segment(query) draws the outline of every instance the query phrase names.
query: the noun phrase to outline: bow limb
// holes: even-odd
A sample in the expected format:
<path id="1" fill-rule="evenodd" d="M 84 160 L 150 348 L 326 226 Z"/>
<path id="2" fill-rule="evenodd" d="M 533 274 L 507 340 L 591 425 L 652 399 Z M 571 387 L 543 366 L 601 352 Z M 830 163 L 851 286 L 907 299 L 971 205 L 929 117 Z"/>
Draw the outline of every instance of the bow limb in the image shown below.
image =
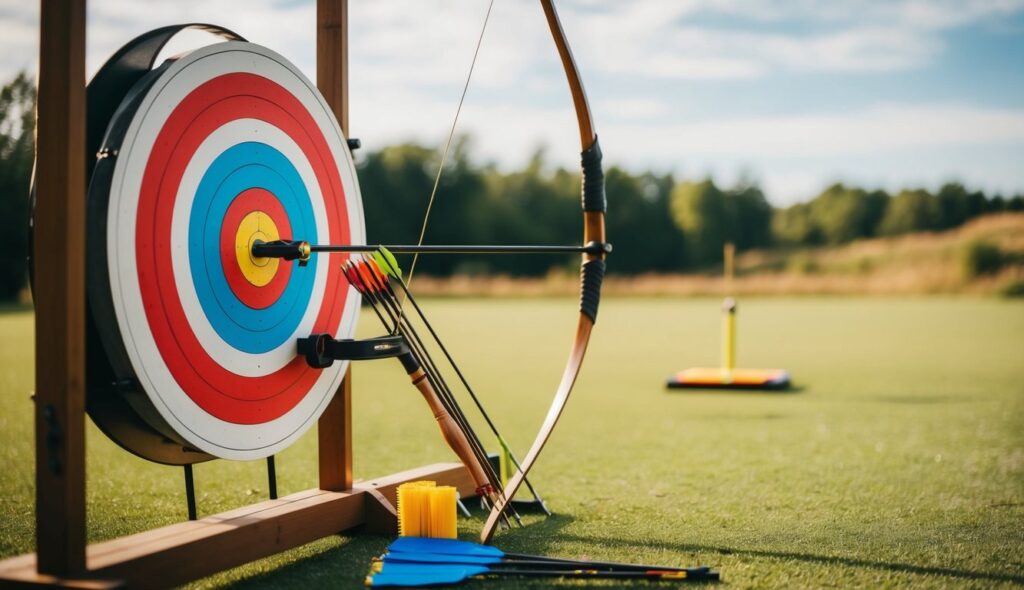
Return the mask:
<path id="1" fill-rule="evenodd" d="M 513 498 L 543 449 L 563 411 L 570 395 L 583 362 L 592 329 L 596 319 L 605 267 L 605 251 L 601 249 L 600 253 L 584 254 L 581 269 L 581 295 L 580 314 L 570 354 L 559 385 L 540 430 L 518 469 L 505 486 L 502 494 L 492 508 L 481 532 L 481 543 L 489 543 L 508 504 Z M 552 0 L 540 0 L 566 75 L 574 103 L 580 132 L 583 187 L 582 196 L 584 219 L 584 243 L 606 244 L 604 220 L 606 205 L 600 147 L 597 140 L 587 99 L 578 71 Z"/>

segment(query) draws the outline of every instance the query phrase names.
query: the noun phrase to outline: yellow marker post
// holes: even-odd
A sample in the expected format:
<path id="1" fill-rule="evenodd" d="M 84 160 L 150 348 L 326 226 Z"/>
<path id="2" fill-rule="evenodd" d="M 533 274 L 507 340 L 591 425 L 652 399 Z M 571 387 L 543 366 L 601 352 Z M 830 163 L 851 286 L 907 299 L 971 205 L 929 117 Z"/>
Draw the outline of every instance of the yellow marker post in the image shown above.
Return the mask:
<path id="1" fill-rule="evenodd" d="M 723 302 L 721 365 L 724 380 L 731 381 L 732 377 L 732 373 L 736 365 L 736 312 L 737 306 L 735 300 L 731 297 L 727 297 Z"/>
<path id="2" fill-rule="evenodd" d="M 724 248 L 724 299 L 722 305 L 721 350 L 720 366 L 689 368 L 670 376 L 665 385 L 673 389 L 708 389 L 712 388 L 732 390 L 744 389 L 784 390 L 789 387 L 790 378 L 788 372 L 782 369 L 749 369 L 736 367 L 737 310 L 738 306 L 733 294 L 733 281 L 735 269 L 735 248 L 733 243 L 725 243 Z"/>
<path id="3" fill-rule="evenodd" d="M 725 298 L 722 305 L 723 319 L 722 317 L 721 366 L 723 381 L 729 384 L 732 380 L 732 373 L 736 365 L 736 315 L 737 305 L 735 300 L 732 296 L 732 284 L 734 273 L 734 263 L 735 247 L 733 243 L 725 242 L 723 255 L 725 280 L 724 285 Z"/>

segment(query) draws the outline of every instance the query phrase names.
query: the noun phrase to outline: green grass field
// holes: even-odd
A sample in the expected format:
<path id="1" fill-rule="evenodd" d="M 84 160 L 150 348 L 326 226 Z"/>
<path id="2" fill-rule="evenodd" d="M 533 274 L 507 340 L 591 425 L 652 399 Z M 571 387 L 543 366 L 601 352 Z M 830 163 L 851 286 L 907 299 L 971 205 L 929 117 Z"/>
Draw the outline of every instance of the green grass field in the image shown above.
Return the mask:
<path id="1" fill-rule="evenodd" d="M 495 544 L 508 551 L 680 565 L 708 564 L 720 568 L 726 588 L 859 587 L 1009 587 L 1024 584 L 1024 303 L 990 299 L 903 299 L 805 298 L 746 300 L 740 306 L 739 364 L 790 369 L 797 389 L 789 394 L 666 393 L 662 380 L 674 370 L 718 361 L 718 300 L 622 299 L 605 301 L 584 369 L 567 411 L 531 477 L 557 515 L 550 518 L 527 517 L 529 527 L 500 533 Z M 543 417 L 565 360 L 575 319 L 573 300 L 448 300 L 426 301 L 428 312 L 514 447 L 524 453 Z M 430 462 L 453 460 L 428 412 L 396 362 L 357 365 L 353 393 L 357 478 L 367 478 Z M 0 556 L 32 550 L 32 316 L 24 311 L 0 314 Z M 88 436 L 89 539 L 104 539 L 182 520 L 185 512 L 180 470 L 146 463 L 119 450 L 90 425 Z M 359 587 L 372 555 L 381 551 L 390 539 L 376 536 L 338 536 L 201 581 L 197 587 Z M 215 463 L 196 466 L 199 514 L 209 514 L 265 498 L 263 463 Z M 284 494 L 315 486 L 315 436 L 308 435 L 278 458 L 280 492 Z M 482 581 L 466 587 L 540 587 L 542 582 Z M 462 537 L 473 538 L 481 523 L 462 519 Z M 364 314 L 361 334 L 378 332 L 373 317 Z"/>

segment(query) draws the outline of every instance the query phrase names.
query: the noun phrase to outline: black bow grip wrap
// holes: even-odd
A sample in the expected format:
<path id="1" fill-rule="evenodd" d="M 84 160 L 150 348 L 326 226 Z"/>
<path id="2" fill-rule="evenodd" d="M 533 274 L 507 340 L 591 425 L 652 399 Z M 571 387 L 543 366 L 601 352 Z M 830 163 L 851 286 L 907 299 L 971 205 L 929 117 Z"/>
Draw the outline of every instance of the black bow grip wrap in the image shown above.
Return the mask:
<path id="1" fill-rule="evenodd" d="M 604 176 L 602 165 L 602 152 L 597 137 L 593 144 L 581 153 L 582 183 L 582 204 L 584 212 L 600 212 L 605 213 L 607 209 Z"/>
<path id="2" fill-rule="evenodd" d="M 607 208 L 601 148 L 596 137 L 593 144 L 581 153 L 582 199 L 583 210 L 587 213 L 605 213 Z M 581 268 L 581 296 L 580 311 L 596 322 L 602 284 L 606 267 L 603 257 L 585 261 Z"/>

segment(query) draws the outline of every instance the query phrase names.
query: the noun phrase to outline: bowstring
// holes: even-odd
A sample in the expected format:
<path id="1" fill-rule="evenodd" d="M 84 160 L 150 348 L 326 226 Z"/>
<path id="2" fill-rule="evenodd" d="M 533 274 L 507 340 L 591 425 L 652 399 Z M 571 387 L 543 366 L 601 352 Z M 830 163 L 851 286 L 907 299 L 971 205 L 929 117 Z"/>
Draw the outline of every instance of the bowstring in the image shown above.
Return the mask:
<path id="1" fill-rule="evenodd" d="M 490 0 L 476 44 L 474 52 L 457 108 L 443 151 L 440 163 L 436 174 L 424 217 L 417 245 L 422 246 L 433 204 L 438 190 L 441 177 L 443 173 L 458 121 L 468 90 L 494 3 L 494 0 Z M 417 251 L 413 257 L 406 282 L 406 286 L 411 286 L 419 255 Z"/>

